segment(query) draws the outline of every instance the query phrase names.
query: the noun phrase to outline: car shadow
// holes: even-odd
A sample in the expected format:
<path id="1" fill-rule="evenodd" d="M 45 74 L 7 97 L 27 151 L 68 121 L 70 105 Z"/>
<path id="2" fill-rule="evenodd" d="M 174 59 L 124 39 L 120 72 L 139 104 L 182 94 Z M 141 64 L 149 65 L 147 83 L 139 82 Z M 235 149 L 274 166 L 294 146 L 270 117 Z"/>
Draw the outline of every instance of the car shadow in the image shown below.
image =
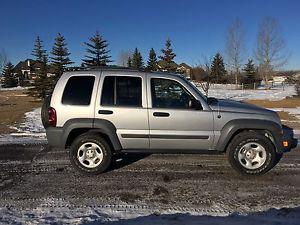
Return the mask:
<path id="1" fill-rule="evenodd" d="M 123 153 L 114 156 L 110 167 L 107 172 L 123 168 L 147 157 L 151 155 L 152 154 L 140 153 Z"/>

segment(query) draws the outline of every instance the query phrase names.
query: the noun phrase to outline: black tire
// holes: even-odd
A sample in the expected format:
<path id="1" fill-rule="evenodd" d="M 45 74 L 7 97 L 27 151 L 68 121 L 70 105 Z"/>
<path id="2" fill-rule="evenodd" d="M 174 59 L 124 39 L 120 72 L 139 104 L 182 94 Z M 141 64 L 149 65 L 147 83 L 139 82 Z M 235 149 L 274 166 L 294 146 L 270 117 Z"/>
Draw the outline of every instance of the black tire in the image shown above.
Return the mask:
<path id="1" fill-rule="evenodd" d="M 252 131 L 246 131 L 240 133 L 235 136 L 228 146 L 227 150 L 227 154 L 229 162 L 233 168 L 238 172 L 242 174 L 253 175 L 259 175 L 263 174 L 267 172 L 271 169 L 278 163 L 280 159 L 280 155 L 277 154 L 275 147 L 270 139 L 263 135 L 259 133 Z M 244 146 L 248 144 L 252 146 L 250 143 L 255 143 L 260 145 L 264 148 L 265 152 L 265 161 L 261 165 L 257 164 L 258 168 L 252 168 L 250 169 L 245 165 L 247 160 L 243 159 L 239 160 L 239 152 L 245 150 Z M 252 167 L 252 162 L 251 165 Z"/>
<path id="2" fill-rule="evenodd" d="M 94 175 L 102 173 L 106 171 L 110 165 L 111 164 L 112 156 L 112 152 L 110 147 L 107 142 L 103 138 L 96 134 L 91 134 L 88 133 L 81 135 L 74 140 L 70 148 L 70 150 L 69 154 L 70 160 L 73 166 L 80 172 L 87 175 Z M 80 147 L 84 145 L 86 143 L 93 143 L 99 146 L 101 148 L 96 151 L 102 151 L 103 158 L 98 166 L 97 166 L 93 168 L 87 168 L 89 167 L 83 165 L 79 160 L 77 156 Z"/>
<path id="3" fill-rule="evenodd" d="M 49 127 L 48 121 L 49 119 L 48 108 L 50 107 L 51 99 L 51 95 L 47 97 L 46 97 L 42 106 L 41 113 L 41 115 L 42 123 L 45 129 Z"/>

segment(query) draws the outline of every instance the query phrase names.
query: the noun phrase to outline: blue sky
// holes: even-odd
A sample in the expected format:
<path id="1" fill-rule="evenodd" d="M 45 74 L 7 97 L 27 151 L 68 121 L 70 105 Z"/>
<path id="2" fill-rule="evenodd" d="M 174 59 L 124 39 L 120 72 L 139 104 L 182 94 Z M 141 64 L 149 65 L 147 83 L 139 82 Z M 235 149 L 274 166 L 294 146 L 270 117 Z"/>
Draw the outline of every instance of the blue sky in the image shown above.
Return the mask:
<path id="1" fill-rule="evenodd" d="M 113 60 L 117 60 L 118 53 L 122 50 L 131 50 L 138 46 L 145 59 L 151 46 L 160 54 L 160 50 L 164 45 L 165 40 L 169 37 L 172 41 L 174 50 L 177 55 L 175 62 L 185 62 L 191 65 L 195 65 L 203 60 L 203 56 L 212 57 L 217 51 L 224 53 L 226 29 L 235 18 L 240 18 L 243 22 L 246 32 L 246 57 L 253 57 L 253 49 L 255 45 L 258 25 L 262 18 L 269 16 L 276 18 L 280 23 L 282 32 L 287 44 L 287 48 L 291 55 L 286 69 L 300 69 L 300 1 L 294 0 L 253 0 L 249 1 L 237 0 L 222 0 L 198 1 L 186 0 L 182 1 L 160 0 L 143 1 L 139 0 L 110 0 L 104 1 L 88 0 L 53 0 L 49 1 L 43 0 L 2 0 L 0 4 L 0 49 L 4 49 L 13 63 L 31 57 L 34 40 L 38 34 L 44 42 L 46 49 L 50 51 L 56 34 L 60 32 L 66 37 L 71 54 L 71 58 L 78 66 L 85 53 L 85 47 L 83 43 L 98 30 L 108 41 Z"/>

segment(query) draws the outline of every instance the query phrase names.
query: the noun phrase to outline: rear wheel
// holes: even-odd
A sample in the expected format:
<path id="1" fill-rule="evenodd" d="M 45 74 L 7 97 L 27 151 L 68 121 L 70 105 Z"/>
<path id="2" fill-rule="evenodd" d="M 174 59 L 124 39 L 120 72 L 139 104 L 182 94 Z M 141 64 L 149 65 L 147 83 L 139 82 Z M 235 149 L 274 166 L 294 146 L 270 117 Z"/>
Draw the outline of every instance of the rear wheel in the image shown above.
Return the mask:
<path id="1" fill-rule="evenodd" d="M 272 168 L 278 163 L 280 157 L 276 152 L 275 147 L 270 139 L 259 133 L 252 131 L 247 131 L 239 134 L 233 138 L 227 149 L 227 153 L 228 159 L 232 167 L 238 172 L 243 174 L 256 175 L 264 174 Z"/>
<path id="2" fill-rule="evenodd" d="M 112 155 L 110 147 L 104 139 L 95 134 L 84 134 L 76 138 L 72 144 L 70 150 L 70 159 L 73 166 L 81 172 L 87 174 L 98 174 L 103 172 L 107 170 L 111 162 Z"/>

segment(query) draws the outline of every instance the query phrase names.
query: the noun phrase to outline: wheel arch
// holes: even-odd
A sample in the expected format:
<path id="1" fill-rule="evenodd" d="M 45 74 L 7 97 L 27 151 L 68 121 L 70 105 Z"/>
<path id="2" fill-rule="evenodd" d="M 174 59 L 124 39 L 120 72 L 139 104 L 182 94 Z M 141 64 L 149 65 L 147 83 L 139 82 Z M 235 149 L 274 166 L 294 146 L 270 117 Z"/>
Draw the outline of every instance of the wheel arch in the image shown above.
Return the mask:
<path id="1" fill-rule="evenodd" d="M 236 135 L 244 131 L 262 132 L 265 134 L 266 132 L 269 136 L 268 138 L 272 141 L 278 153 L 281 153 L 282 151 L 281 139 L 280 136 L 282 129 L 280 125 L 274 122 L 270 121 L 251 119 L 236 119 L 238 120 L 233 120 L 229 122 L 222 128 L 220 137 L 217 143 L 216 148 L 218 151 L 225 152 L 229 144 Z"/>
<path id="2" fill-rule="evenodd" d="M 109 121 L 101 119 L 72 119 L 68 121 L 67 121 L 63 129 L 63 140 L 65 140 L 64 144 L 65 148 L 68 148 L 76 137 L 85 133 L 91 133 L 98 134 L 105 139 L 113 150 L 118 151 L 122 149 L 122 147 L 116 133 L 116 129 L 114 125 Z"/>

